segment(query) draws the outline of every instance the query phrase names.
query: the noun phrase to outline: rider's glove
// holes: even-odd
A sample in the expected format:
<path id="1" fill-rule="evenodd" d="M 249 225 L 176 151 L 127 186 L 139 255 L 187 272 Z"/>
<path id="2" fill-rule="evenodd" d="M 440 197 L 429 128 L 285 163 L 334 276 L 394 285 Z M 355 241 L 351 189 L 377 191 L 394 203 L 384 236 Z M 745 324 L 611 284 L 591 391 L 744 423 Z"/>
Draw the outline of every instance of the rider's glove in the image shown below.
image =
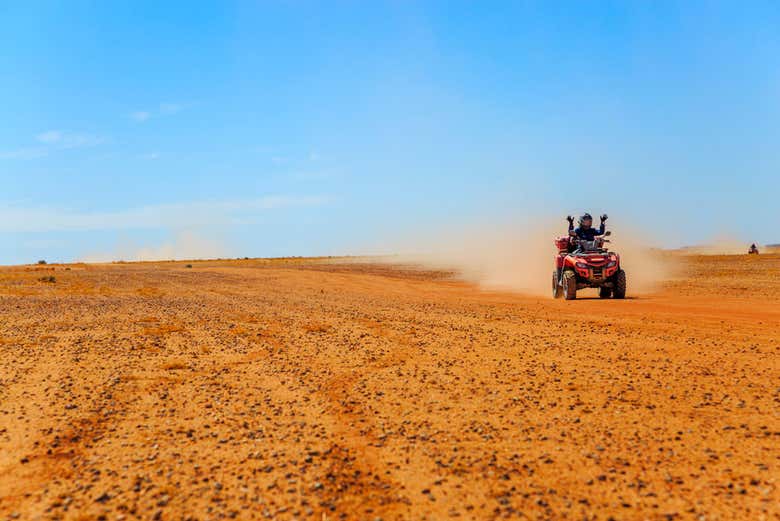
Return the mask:
<path id="1" fill-rule="evenodd" d="M 573 223 L 573 217 L 569 215 L 569 216 L 566 217 L 566 219 L 570 224 Z"/>
<path id="2" fill-rule="evenodd" d="M 604 214 L 600 216 L 600 218 L 601 222 L 605 222 L 608 218 L 608 215 L 606 214 Z"/>

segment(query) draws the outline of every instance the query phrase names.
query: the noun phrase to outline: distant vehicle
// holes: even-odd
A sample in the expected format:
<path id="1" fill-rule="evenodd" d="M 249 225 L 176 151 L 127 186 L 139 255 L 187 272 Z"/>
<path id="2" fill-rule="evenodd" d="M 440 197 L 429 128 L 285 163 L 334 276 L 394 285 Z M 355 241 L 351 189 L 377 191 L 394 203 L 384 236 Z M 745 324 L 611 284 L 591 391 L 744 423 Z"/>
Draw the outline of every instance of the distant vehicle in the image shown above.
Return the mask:
<path id="1" fill-rule="evenodd" d="M 751 245 L 748 251 L 748 254 L 759 254 L 759 251 L 755 243 Z"/>
<path id="2" fill-rule="evenodd" d="M 555 269 L 552 275 L 552 289 L 554 298 L 564 297 L 567 301 L 576 299 L 576 293 L 579 289 L 590 288 L 598 288 L 600 298 L 610 298 L 623 299 L 626 295 L 627 282 L 626 273 L 621 267 L 619 254 L 609 251 L 604 244 L 610 241 L 598 236 L 592 241 L 578 239 L 577 237 L 561 237 L 555 240 L 555 244 L 558 249 L 558 253 L 555 257 Z M 607 232 L 604 236 L 610 236 L 612 232 Z"/>

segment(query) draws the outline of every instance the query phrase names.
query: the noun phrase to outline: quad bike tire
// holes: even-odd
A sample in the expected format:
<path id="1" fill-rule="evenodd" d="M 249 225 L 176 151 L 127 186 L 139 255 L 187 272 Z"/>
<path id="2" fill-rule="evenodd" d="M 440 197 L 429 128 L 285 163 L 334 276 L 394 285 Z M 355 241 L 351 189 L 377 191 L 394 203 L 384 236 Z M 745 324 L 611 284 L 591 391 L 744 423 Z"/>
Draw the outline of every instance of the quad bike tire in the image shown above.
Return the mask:
<path id="1" fill-rule="evenodd" d="M 626 295 L 627 283 L 626 272 L 620 269 L 615 276 L 613 298 L 618 299 L 624 299 Z"/>
<path id="2" fill-rule="evenodd" d="M 558 270 L 553 271 L 552 278 L 552 293 L 554 299 L 560 299 L 563 295 L 562 289 L 559 283 L 559 274 Z"/>
<path id="3" fill-rule="evenodd" d="M 610 298 L 612 295 L 612 289 L 607 287 L 600 287 L 599 290 L 599 297 L 602 299 Z"/>
<path id="4" fill-rule="evenodd" d="M 576 295 L 577 287 L 576 277 L 575 273 L 571 270 L 566 270 L 563 274 L 563 292 L 565 300 L 572 300 L 576 299 Z"/>

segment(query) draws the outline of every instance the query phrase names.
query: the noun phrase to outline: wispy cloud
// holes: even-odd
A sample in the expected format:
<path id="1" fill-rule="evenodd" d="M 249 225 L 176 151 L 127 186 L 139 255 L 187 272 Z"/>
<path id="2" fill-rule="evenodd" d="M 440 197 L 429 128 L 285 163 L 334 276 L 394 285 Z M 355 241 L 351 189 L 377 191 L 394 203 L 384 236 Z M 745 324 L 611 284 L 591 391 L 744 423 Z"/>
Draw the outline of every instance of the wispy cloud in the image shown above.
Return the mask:
<path id="1" fill-rule="evenodd" d="M 277 165 L 303 165 L 309 163 L 323 162 L 329 158 L 319 150 L 313 149 L 308 151 L 294 150 L 289 147 L 278 148 L 269 146 L 256 146 L 248 148 L 250 152 L 260 154 L 266 159 Z"/>
<path id="2" fill-rule="evenodd" d="M 287 208 L 320 206 L 326 204 L 330 198 L 322 195 L 310 196 L 288 196 L 278 195 L 251 199 L 216 201 L 200 201 L 152 205 L 107 212 L 80 212 L 61 208 L 43 207 L 21 207 L 9 205 L 0 205 L 0 232 L 88 231 L 95 230 L 113 230 L 181 228 L 219 224 L 234 224 L 251 222 L 264 212 Z"/>
<path id="3" fill-rule="evenodd" d="M 25 248 L 34 249 L 49 249 L 53 248 L 60 247 L 67 244 L 67 241 L 63 239 L 47 238 L 38 238 L 27 240 L 22 242 L 22 246 Z"/>
<path id="4" fill-rule="evenodd" d="M 138 123 L 143 123 L 151 119 L 163 116 L 175 115 L 185 109 L 188 105 L 177 103 L 160 103 L 155 109 L 145 109 L 132 112 L 129 116 L 132 120 Z"/>
<path id="5" fill-rule="evenodd" d="M 161 103 L 158 111 L 162 114 L 174 114 L 179 112 L 184 109 L 183 105 L 175 103 Z"/>
<path id="6" fill-rule="evenodd" d="M 148 153 L 144 153 L 139 156 L 140 159 L 149 160 L 154 160 L 159 158 L 160 154 L 157 152 L 152 152 Z"/>
<path id="7" fill-rule="evenodd" d="M 26 160 L 39 158 L 48 155 L 48 149 L 45 147 L 24 147 L 22 148 L 0 151 L 0 159 L 13 159 Z"/>
<path id="8" fill-rule="evenodd" d="M 55 143 L 61 139 L 62 135 L 60 131 L 50 130 L 39 134 L 36 138 L 39 142 L 46 143 Z"/>
<path id="9" fill-rule="evenodd" d="M 38 144 L 34 146 L 26 146 L 14 149 L 6 150 L 0 150 L 0 159 L 10 159 L 25 160 L 34 159 L 47 156 L 53 151 L 58 150 L 65 150 L 88 147 L 93 147 L 104 143 L 107 141 L 104 137 L 83 133 L 79 133 L 57 130 L 47 130 L 34 136 L 35 140 Z"/>
<path id="10" fill-rule="evenodd" d="M 151 116 L 151 113 L 147 111 L 137 111 L 130 114 L 130 118 L 139 123 L 147 121 Z"/>
<path id="11" fill-rule="evenodd" d="M 345 173 L 342 171 L 334 169 L 323 169 L 319 170 L 302 170 L 293 172 L 288 174 L 290 178 L 303 181 L 320 181 L 341 179 L 345 177 Z"/>
<path id="12" fill-rule="evenodd" d="M 66 132 L 58 130 L 48 130 L 37 135 L 35 140 L 46 145 L 62 149 L 68 149 L 84 147 L 90 147 L 99 145 L 105 142 L 105 138 L 89 134 Z"/>

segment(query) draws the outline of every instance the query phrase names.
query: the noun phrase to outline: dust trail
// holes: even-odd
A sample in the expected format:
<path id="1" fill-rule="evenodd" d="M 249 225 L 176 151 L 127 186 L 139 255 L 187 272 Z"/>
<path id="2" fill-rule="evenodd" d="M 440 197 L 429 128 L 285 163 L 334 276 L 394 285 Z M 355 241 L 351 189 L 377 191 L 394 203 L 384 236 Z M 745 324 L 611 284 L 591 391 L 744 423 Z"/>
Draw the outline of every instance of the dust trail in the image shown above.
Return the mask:
<path id="1" fill-rule="evenodd" d="M 138 246 L 128 242 L 118 245 L 113 252 L 101 252 L 84 255 L 79 261 L 97 263 L 110 262 L 122 260 L 127 261 L 150 261 L 218 258 L 227 256 L 225 247 L 218 241 L 207 239 L 193 232 L 185 231 L 176 234 L 171 240 L 161 244 L 150 246 Z"/>
<path id="2" fill-rule="evenodd" d="M 567 224 L 562 218 L 539 218 L 500 223 L 484 223 L 465 226 L 459 229 L 437 230 L 420 234 L 396 246 L 397 255 L 393 260 L 397 262 L 412 263 L 431 268 L 455 270 L 462 279 L 473 282 L 486 289 L 506 290 L 546 296 L 550 294 L 554 255 L 557 251 L 553 243 L 554 239 L 567 233 Z M 608 225 L 607 229 L 613 231 L 610 249 L 619 253 L 629 279 L 629 293 L 635 294 L 652 292 L 658 289 L 660 283 L 672 275 L 673 259 L 653 248 L 654 243 L 645 232 L 631 231 L 631 227 L 622 223 L 613 227 Z"/>
<path id="3" fill-rule="evenodd" d="M 729 234 L 719 234 L 714 237 L 705 244 L 697 245 L 681 248 L 680 251 L 687 254 L 706 255 L 735 255 L 747 253 L 750 244 L 740 240 Z M 764 251 L 768 247 L 758 244 L 759 250 Z"/>

